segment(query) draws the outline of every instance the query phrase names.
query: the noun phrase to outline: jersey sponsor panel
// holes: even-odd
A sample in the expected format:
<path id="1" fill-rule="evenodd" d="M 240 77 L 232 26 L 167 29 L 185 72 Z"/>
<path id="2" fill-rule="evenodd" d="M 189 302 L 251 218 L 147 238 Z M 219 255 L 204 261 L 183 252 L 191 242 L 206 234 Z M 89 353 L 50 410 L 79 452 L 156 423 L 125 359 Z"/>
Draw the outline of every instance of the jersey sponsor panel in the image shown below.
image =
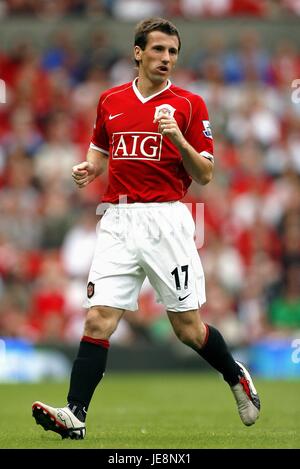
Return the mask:
<path id="1" fill-rule="evenodd" d="M 159 161 L 161 157 L 162 140 L 162 136 L 160 133 L 148 132 L 115 132 L 112 137 L 112 159 L 148 159 L 152 161 Z"/>

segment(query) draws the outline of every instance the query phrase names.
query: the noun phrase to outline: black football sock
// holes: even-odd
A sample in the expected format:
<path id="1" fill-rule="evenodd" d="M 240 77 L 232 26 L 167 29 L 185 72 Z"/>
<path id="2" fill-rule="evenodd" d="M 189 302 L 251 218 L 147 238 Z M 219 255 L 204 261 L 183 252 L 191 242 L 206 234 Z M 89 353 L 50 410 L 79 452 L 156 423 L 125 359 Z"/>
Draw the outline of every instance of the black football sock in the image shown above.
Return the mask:
<path id="1" fill-rule="evenodd" d="M 70 385 L 67 399 L 69 408 L 79 420 L 85 422 L 86 413 L 96 387 L 102 378 L 106 367 L 107 355 L 110 341 L 102 339 L 96 339 L 83 335 L 79 348 L 77 356 L 74 362 L 71 374 Z"/>
<path id="2" fill-rule="evenodd" d="M 199 355 L 203 358 L 213 367 L 223 375 L 225 381 L 231 386 L 236 385 L 239 381 L 239 377 L 240 369 L 239 367 L 233 358 L 222 336 L 219 331 L 212 326 L 206 324 L 207 331 L 205 340 L 204 344 L 200 349 L 196 350 Z"/>

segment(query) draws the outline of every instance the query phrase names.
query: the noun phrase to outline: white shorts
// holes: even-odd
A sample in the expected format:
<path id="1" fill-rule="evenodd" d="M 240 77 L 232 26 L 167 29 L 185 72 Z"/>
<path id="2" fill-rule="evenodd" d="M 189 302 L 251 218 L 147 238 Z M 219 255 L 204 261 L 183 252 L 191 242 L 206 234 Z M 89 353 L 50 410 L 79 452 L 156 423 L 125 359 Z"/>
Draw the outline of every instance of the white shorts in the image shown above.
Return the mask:
<path id="1" fill-rule="evenodd" d="M 83 307 L 89 307 L 98 305 L 119 308 L 133 311 L 138 309 L 138 296 L 146 276 L 155 290 L 158 302 L 164 304 L 168 311 L 186 311 L 198 309 L 206 300 L 204 273 L 194 240 L 195 225 L 191 214 L 186 206 L 180 202 L 166 202 L 164 203 L 142 203 L 110 205 L 97 226 L 97 242 L 88 280 L 87 297 Z"/>

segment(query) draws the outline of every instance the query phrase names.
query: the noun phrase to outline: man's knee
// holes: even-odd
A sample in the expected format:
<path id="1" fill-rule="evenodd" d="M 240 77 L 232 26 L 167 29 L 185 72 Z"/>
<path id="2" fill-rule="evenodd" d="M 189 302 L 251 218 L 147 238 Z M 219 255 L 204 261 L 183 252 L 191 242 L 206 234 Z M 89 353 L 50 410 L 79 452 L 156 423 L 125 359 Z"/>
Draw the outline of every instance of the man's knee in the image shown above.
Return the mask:
<path id="1" fill-rule="evenodd" d="M 125 310 L 103 306 L 95 306 L 90 308 L 87 314 L 84 330 L 84 335 L 88 335 L 90 337 L 102 339 L 109 339 L 112 334 L 115 330 Z"/>

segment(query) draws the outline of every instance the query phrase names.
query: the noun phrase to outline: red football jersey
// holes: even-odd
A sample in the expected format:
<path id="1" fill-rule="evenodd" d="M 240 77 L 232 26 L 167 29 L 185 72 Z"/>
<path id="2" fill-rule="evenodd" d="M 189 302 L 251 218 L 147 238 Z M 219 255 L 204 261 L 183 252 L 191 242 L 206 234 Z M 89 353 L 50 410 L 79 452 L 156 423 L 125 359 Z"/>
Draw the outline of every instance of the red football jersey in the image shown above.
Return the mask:
<path id="1" fill-rule="evenodd" d="M 162 136 L 158 131 L 158 123 L 154 123 L 154 118 L 162 112 L 174 117 L 181 131 L 186 139 L 199 153 L 203 153 L 203 157 L 213 157 L 213 143 L 206 106 L 202 98 L 190 92 L 177 87 L 169 82 L 165 89 L 144 99 L 137 87 L 135 81 L 105 91 L 100 97 L 97 112 L 97 117 L 91 143 L 91 148 L 97 149 L 109 156 L 109 163 L 108 186 L 102 202 L 118 203 L 121 197 L 127 196 L 127 202 L 163 202 L 180 200 L 184 197 L 192 180 L 184 168 L 181 155 L 179 151 L 167 136 Z"/>

